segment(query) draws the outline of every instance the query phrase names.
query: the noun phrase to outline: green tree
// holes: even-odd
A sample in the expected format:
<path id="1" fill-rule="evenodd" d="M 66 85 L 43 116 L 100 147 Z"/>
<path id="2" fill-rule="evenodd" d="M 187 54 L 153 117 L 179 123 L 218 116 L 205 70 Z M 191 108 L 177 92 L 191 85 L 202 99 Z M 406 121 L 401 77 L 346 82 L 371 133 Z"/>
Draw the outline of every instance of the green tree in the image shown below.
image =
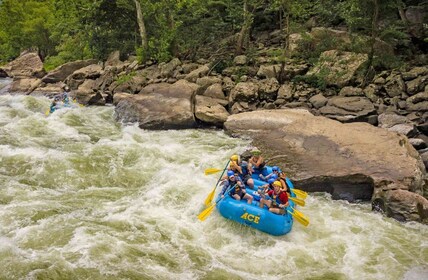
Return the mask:
<path id="1" fill-rule="evenodd" d="M 0 3 L 0 59 L 7 60 L 16 57 L 22 50 L 27 49 L 37 50 L 42 58 L 54 52 L 54 43 L 51 39 L 51 34 L 48 26 L 53 22 L 52 10 L 53 0 L 35 1 L 31 1 L 5 0 Z"/>

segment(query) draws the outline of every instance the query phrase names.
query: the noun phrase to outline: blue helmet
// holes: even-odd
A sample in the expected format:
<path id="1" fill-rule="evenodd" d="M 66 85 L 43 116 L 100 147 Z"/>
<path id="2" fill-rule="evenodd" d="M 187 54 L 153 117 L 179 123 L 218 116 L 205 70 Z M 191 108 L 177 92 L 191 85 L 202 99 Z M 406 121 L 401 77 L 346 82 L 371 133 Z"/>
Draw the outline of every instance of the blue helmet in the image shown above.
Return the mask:
<path id="1" fill-rule="evenodd" d="M 275 181 L 278 177 L 278 175 L 277 174 L 273 174 L 273 176 L 272 174 L 270 178 L 274 179 Z"/>
<path id="2" fill-rule="evenodd" d="M 273 166 L 272 169 L 272 171 L 279 171 L 279 170 L 278 166 Z"/>
<path id="3" fill-rule="evenodd" d="M 235 175 L 234 171 L 230 170 L 227 172 L 227 175 L 228 177 L 233 176 Z"/>
<path id="4" fill-rule="evenodd" d="M 269 184 L 273 184 L 273 181 L 274 183 L 276 179 L 270 178 L 268 181 Z"/>

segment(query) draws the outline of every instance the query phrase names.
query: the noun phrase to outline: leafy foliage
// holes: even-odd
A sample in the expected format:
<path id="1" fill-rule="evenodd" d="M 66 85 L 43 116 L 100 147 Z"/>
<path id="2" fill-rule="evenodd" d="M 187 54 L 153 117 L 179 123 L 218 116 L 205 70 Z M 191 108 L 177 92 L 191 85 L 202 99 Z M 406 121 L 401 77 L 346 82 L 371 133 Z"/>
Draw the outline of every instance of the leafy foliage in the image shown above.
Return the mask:
<path id="1" fill-rule="evenodd" d="M 315 64 L 321 52 L 332 48 L 367 53 L 373 28 L 373 0 L 215 0 L 25 0 L 0 0 L 0 63 L 12 60 L 24 50 L 37 50 L 43 59 L 47 70 L 69 61 L 90 58 L 105 59 L 112 51 L 119 50 L 123 57 L 136 53 L 142 63 L 148 58 L 159 62 L 167 61 L 176 56 L 186 59 L 196 59 L 200 57 L 212 58 L 225 61 L 217 65 L 219 70 L 228 64 L 237 42 L 236 34 L 246 31 L 249 39 L 257 32 L 270 32 L 277 29 L 281 29 L 283 41 L 290 33 L 299 32 L 304 36 L 300 46 L 304 51 L 296 55 Z M 404 1 L 376 0 L 379 4 L 379 20 L 376 29 L 376 37 L 385 41 L 402 54 L 410 56 L 418 51 L 412 42 L 409 28 L 399 16 L 398 8 L 421 3 L 417 1 Z M 315 40 L 307 35 L 308 28 L 315 25 L 307 22 L 316 22 L 317 26 L 345 28 L 353 34 L 351 42 L 340 42 L 326 36 Z M 136 4 L 140 3 L 142 10 L 142 18 L 146 31 L 148 46 L 142 47 Z M 386 61 L 393 61 L 379 54 L 372 62 L 380 68 L 396 66 Z M 257 46 L 249 44 L 244 47 L 247 55 L 255 56 Z M 284 61 L 289 58 L 289 53 L 279 51 L 275 56 L 277 61 Z M 422 43 L 427 36 L 425 32 L 420 39 Z"/>

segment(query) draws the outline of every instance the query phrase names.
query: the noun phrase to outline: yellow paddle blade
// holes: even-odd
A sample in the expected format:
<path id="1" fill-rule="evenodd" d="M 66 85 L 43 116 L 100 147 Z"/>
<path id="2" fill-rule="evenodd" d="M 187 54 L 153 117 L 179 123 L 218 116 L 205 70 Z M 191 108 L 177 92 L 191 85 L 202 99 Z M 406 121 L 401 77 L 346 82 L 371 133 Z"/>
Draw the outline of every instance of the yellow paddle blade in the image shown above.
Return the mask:
<path id="1" fill-rule="evenodd" d="M 204 203 L 206 206 L 209 206 L 211 203 L 214 197 L 216 188 L 214 188 L 212 192 L 211 191 L 205 200 Z"/>
<path id="2" fill-rule="evenodd" d="M 297 196 L 303 199 L 305 199 L 307 196 L 308 195 L 307 192 L 297 189 L 290 189 L 291 191 L 292 192 Z"/>
<path id="3" fill-rule="evenodd" d="M 47 111 L 46 109 L 45 115 L 48 116 L 50 112 L 49 108 Z"/>
<path id="4" fill-rule="evenodd" d="M 214 204 L 213 204 L 204 210 L 198 215 L 198 219 L 201 221 L 204 221 L 213 211 L 216 204 L 215 202 Z"/>
<path id="5" fill-rule="evenodd" d="M 309 225 L 309 219 L 308 219 L 304 216 L 300 216 L 298 215 L 294 212 L 287 211 L 289 212 L 287 213 L 289 213 L 293 216 L 295 220 L 302 224 L 302 225 L 306 227 L 307 226 Z"/>
<path id="6" fill-rule="evenodd" d="M 290 200 L 297 204 L 298 205 L 303 207 L 304 205 L 305 207 L 305 201 L 301 199 L 294 197 L 289 197 L 289 201 Z"/>
<path id="7" fill-rule="evenodd" d="M 292 207 L 291 207 L 294 213 L 298 216 L 302 217 L 307 220 L 309 220 L 303 213 Z"/>
<path id="8" fill-rule="evenodd" d="M 222 171 L 222 170 L 215 168 L 207 168 L 209 169 L 205 169 L 204 173 L 206 174 L 204 175 L 209 175 L 214 174 L 218 172 Z"/>

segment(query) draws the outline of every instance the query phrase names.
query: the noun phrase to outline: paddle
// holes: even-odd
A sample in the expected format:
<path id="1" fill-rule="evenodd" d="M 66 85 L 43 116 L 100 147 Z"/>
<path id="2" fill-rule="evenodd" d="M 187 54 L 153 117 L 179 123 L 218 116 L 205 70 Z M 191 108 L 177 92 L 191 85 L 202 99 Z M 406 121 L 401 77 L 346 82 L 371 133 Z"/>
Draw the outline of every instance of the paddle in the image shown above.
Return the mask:
<path id="1" fill-rule="evenodd" d="M 209 169 L 205 169 L 204 173 L 205 175 L 209 175 L 214 174 L 222 170 L 215 168 L 207 168 Z"/>
<path id="2" fill-rule="evenodd" d="M 294 186 L 291 180 L 287 177 L 286 180 L 286 182 L 289 187 L 291 192 L 292 192 L 297 196 L 302 197 L 300 198 L 304 199 L 306 198 L 308 194 L 305 192 L 301 190 L 295 189 L 294 190 Z"/>
<path id="3" fill-rule="evenodd" d="M 210 205 L 214 197 L 216 189 L 220 181 L 223 176 L 223 175 L 229 164 L 230 160 L 227 163 L 214 188 L 208 195 L 204 202 L 204 203 L 206 206 Z M 207 174 L 206 171 L 205 169 L 205 174 Z"/>
<path id="4" fill-rule="evenodd" d="M 287 193 L 289 200 L 293 201 L 295 203 L 300 206 L 304 207 L 305 205 L 305 201 L 296 197 L 292 197 Z"/>
<path id="5" fill-rule="evenodd" d="M 300 223 L 304 226 L 305 226 L 305 227 L 309 225 L 309 218 L 308 220 L 305 216 L 301 215 L 301 216 L 297 214 L 296 210 L 293 208 L 291 208 L 295 211 L 293 212 L 292 212 L 288 210 L 286 211 L 289 213 Z"/>
<path id="6" fill-rule="evenodd" d="M 309 219 L 300 212 L 299 212 L 295 209 L 292 207 L 290 208 L 292 208 L 294 212 L 290 212 L 290 211 L 286 209 L 287 207 L 282 208 L 287 211 L 289 213 L 300 223 L 305 226 L 307 226 L 309 223 Z M 268 196 L 267 195 L 267 199 L 272 200 L 272 198 Z M 290 200 L 292 200 L 296 198 L 289 197 Z M 264 195 L 263 196 L 266 200 L 266 195 Z"/>
<path id="7" fill-rule="evenodd" d="M 200 221 L 204 221 L 212 212 L 217 203 L 219 202 L 227 196 L 233 188 L 235 186 L 230 186 L 228 190 L 225 192 L 224 197 L 223 197 L 219 199 L 213 204 L 211 205 L 200 213 L 198 216 L 198 218 Z"/>
<path id="8" fill-rule="evenodd" d="M 290 189 L 291 191 L 292 192 L 297 196 L 303 199 L 305 199 L 306 198 L 308 194 L 304 191 L 297 189 Z"/>
<path id="9" fill-rule="evenodd" d="M 291 207 L 291 208 L 296 215 L 301 217 L 304 218 L 304 219 L 309 221 L 309 220 L 304 214 L 293 207 Z"/>

